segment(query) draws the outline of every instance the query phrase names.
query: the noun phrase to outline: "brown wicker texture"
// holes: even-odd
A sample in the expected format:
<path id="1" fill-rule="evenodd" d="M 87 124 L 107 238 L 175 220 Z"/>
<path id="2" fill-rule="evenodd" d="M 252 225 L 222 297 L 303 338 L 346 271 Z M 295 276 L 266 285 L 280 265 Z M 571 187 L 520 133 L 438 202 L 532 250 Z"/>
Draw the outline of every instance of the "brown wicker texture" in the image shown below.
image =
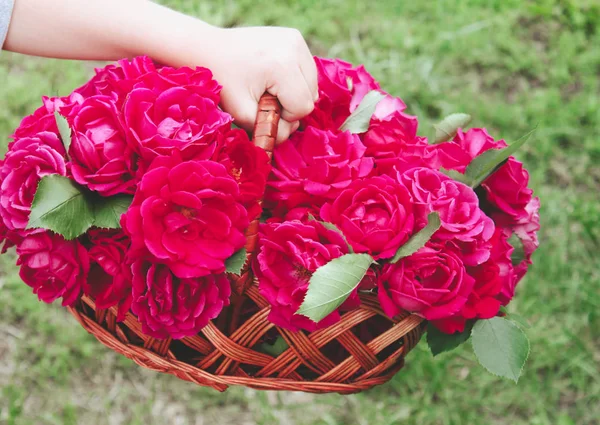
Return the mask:
<path id="1" fill-rule="evenodd" d="M 135 316 L 129 312 L 123 322 L 116 323 L 116 308 L 105 310 L 97 309 L 93 299 L 86 296 L 69 310 L 87 331 L 109 348 L 131 359 L 139 365 L 155 371 L 172 374 L 182 379 L 223 391 L 231 385 L 239 385 L 262 390 L 283 390 L 319 393 L 337 392 L 345 394 L 359 392 L 388 381 L 404 366 L 404 356 L 418 343 L 423 332 L 423 318 L 406 313 L 389 320 L 380 309 L 375 293 L 361 294 L 361 308 L 343 313 L 339 322 L 325 329 L 310 333 L 289 331 L 275 326 L 267 320 L 270 306 L 260 294 L 247 265 L 241 276 L 232 282 L 235 291 L 230 304 L 216 320 L 201 330 L 198 335 L 177 340 L 158 340 L 144 334 Z M 254 143 L 271 153 L 274 145 L 281 108 L 276 98 L 268 94 L 261 97 L 254 133 Z M 272 343 L 280 334 L 290 347 L 275 358 L 259 348 L 261 344 Z M 248 231 L 248 253 L 254 252 L 258 222 L 253 222 Z"/>

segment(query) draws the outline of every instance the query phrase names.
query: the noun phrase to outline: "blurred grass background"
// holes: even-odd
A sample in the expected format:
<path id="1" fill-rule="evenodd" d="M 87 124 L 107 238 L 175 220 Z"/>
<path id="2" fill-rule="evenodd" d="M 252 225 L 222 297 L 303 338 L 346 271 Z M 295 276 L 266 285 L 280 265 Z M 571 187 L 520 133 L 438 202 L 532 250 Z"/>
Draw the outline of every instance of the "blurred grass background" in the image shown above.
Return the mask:
<path id="1" fill-rule="evenodd" d="M 519 155 L 531 172 L 531 185 L 542 200 L 541 248 L 510 309 L 530 318 L 532 351 L 524 375 L 518 385 L 492 377 L 477 365 L 468 345 L 434 360 L 423 343 L 409 355 L 406 369 L 388 384 L 362 394 L 349 396 L 263 393 L 235 387 L 223 394 L 143 370 L 100 345 L 57 305 L 45 306 L 19 281 L 12 256 L 0 261 L 0 424 L 147 424 L 327 424 L 419 424 L 487 424 L 582 425 L 600 424 L 600 274 L 597 258 L 600 242 L 600 6 L 597 0 L 455 0 L 421 1 L 387 0 L 370 1 L 342 0 L 162 0 L 164 4 L 222 26 L 271 25 L 299 27 L 315 54 L 363 63 L 387 91 L 404 99 L 410 113 L 420 116 L 422 135 L 430 135 L 432 123 L 449 113 L 461 111 L 474 115 L 474 126 L 485 126 L 495 137 L 513 140 L 539 124 L 536 136 Z M 37 59 L 4 53 L 0 54 L 0 153 L 4 153 L 8 136 L 23 117 L 40 105 L 40 95 L 64 95 L 87 80 L 93 70 L 91 64 Z"/>

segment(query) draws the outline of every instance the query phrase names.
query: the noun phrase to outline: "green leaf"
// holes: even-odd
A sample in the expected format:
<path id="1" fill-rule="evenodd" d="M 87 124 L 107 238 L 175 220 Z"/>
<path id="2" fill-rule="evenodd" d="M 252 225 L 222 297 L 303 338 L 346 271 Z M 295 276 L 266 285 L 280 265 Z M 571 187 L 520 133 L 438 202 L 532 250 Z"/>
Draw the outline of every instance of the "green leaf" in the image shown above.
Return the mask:
<path id="1" fill-rule="evenodd" d="M 489 150 L 475 157 L 467 167 L 465 174 L 471 181 L 471 186 L 474 188 L 478 186 L 484 181 L 509 159 L 509 157 L 527 142 L 530 137 L 536 130 L 535 128 L 519 139 L 508 146 L 500 149 L 495 149 Z"/>
<path id="2" fill-rule="evenodd" d="M 481 365 L 494 375 L 507 378 L 517 382 L 522 372 L 525 363 L 529 354 L 530 347 L 528 338 L 518 326 L 508 320 L 498 317 L 487 320 L 481 320 L 477 321 L 472 330 L 472 343 L 475 354 Z"/>
<path id="3" fill-rule="evenodd" d="M 71 143 L 71 130 L 69 125 L 66 119 L 61 115 L 60 115 L 58 111 L 55 111 L 54 114 L 56 122 L 59 132 L 60 136 L 66 151 L 66 156 L 68 160 L 68 154 Z"/>
<path id="4" fill-rule="evenodd" d="M 351 293 L 358 285 L 363 278 L 370 266 L 374 261 L 370 255 L 366 254 L 347 254 L 337 258 L 318 268 L 312 275 L 305 298 L 297 313 L 303 315 L 316 322 L 318 322 L 337 309 L 348 297 Z"/>
<path id="5" fill-rule="evenodd" d="M 316 221 L 324 226 L 326 229 L 337 232 L 342 237 L 346 244 L 349 252 L 352 253 L 354 252 L 352 247 L 348 242 L 345 235 L 342 232 L 335 224 L 328 222 L 317 220 L 313 215 L 309 214 L 307 218 L 311 221 Z"/>
<path id="6" fill-rule="evenodd" d="M 350 131 L 351 133 L 358 134 L 363 133 L 367 131 L 372 117 L 378 104 L 386 96 L 379 91 L 373 90 L 366 94 L 356 109 L 344 122 L 340 128 L 340 131 Z"/>
<path id="7" fill-rule="evenodd" d="M 514 232 L 508 240 L 509 244 L 514 248 L 511 254 L 511 261 L 513 266 L 518 266 L 521 262 L 525 260 L 526 257 L 523 244 L 520 238 L 519 238 Z"/>
<path id="8" fill-rule="evenodd" d="M 227 272 L 239 275 L 245 263 L 247 254 L 246 248 L 242 248 L 236 252 L 230 257 L 225 262 Z"/>
<path id="9" fill-rule="evenodd" d="M 290 346 L 288 344 L 282 336 L 278 336 L 275 341 L 271 344 L 267 343 L 260 344 L 257 349 L 262 352 L 270 355 L 274 357 L 277 357 L 287 350 Z"/>
<path id="10" fill-rule="evenodd" d="M 48 229 L 63 236 L 67 240 L 74 239 L 83 234 L 91 227 L 94 221 L 94 211 L 84 189 L 68 178 L 58 175 L 48 175 L 41 179 L 33 201 L 27 229 L 38 228 Z"/>
<path id="11" fill-rule="evenodd" d="M 463 113 L 454 113 L 444 118 L 441 122 L 434 126 L 435 130 L 435 143 L 441 143 L 452 139 L 456 136 L 458 128 L 464 128 L 471 122 L 472 118 L 470 115 Z"/>
<path id="12" fill-rule="evenodd" d="M 471 186 L 471 180 L 465 175 L 455 170 L 449 170 L 442 168 L 440 168 L 440 172 L 453 179 L 454 180 L 469 186 Z"/>
<path id="13" fill-rule="evenodd" d="M 466 324 L 464 331 L 460 333 L 448 334 L 442 332 L 430 323 L 427 326 L 427 342 L 434 357 L 443 352 L 451 351 L 459 346 L 469 339 L 474 322 L 470 321 Z"/>
<path id="14" fill-rule="evenodd" d="M 106 197 L 102 197 L 98 196 L 93 199 L 95 217 L 94 226 L 101 228 L 113 229 L 117 229 L 121 228 L 120 220 L 122 215 L 128 210 L 133 200 L 133 196 L 127 195 L 116 195 L 118 196 Z"/>
<path id="15" fill-rule="evenodd" d="M 422 229 L 411 237 L 405 244 L 400 247 L 390 262 L 391 263 L 395 263 L 400 260 L 400 259 L 411 255 L 423 247 L 430 240 L 433 235 L 441 226 L 441 221 L 438 212 L 431 212 L 427 218 L 427 225 Z"/>

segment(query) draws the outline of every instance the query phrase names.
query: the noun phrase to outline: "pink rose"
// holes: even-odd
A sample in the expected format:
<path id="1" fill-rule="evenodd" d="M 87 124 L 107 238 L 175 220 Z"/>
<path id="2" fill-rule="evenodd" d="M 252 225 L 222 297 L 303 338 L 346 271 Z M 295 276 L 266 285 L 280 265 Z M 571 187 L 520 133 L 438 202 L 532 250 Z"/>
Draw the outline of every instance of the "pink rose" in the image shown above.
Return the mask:
<path id="1" fill-rule="evenodd" d="M 237 182 L 239 186 L 240 194 L 240 201 L 248 211 L 250 221 L 260 215 L 262 209 L 259 203 L 265 192 L 267 178 L 271 170 L 271 160 L 264 150 L 256 146 L 250 141 L 246 132 L 240 129 L 234 129 L 227 134 L 224 148 L 220 154 L 218 162 L 224 165 Z"/>
<path id="2" fill-rule="evenodd" d="M 367 148 L 366 155 L 371 156 L 378 159 L 383 158 L 395 158 L 406 155 L 415 154 L 421 156 L 425 156 L 425 151 L 428 146 L 426 139 L 417 137 L 418 120 L 415 116 L 411 116 L 403 113 L 405 106 L 400 99 L 387 96 L 378 105 L 373 116 L 368 130 L 362 137 L 364 143 Z"/>
<path id="3" fill-rule="evenodd" d="M 440 230 L 434 234 L 436 238 L 442 240 L 450 240 L 454 239 L 461 242 L 471 243 L 478 242 L 477 246 L 489 240 L 495 231 L 494 222 L 479 208 L 479 200 L 472 188 L 456 181 L 437 171 L 426 168 L 414 168 L 401 176 L 403 182 L 410 191 L 417 206 L 418 215 L 421 220 L 432 211 L 438 212 L 442 223 Z M 474 260 L 476 264 L 482 264 L 489 256 L 489 251 L 483 250 Z"/>
<path id="4" fill-rule="evenodd" d="M 157 68 L 151 59 L 145 56 L 136 57 L 131 60 L 125 59 L 119 61 L 115 64 L 108 65 L 103 68 L 96 68 L 94 77 L 87 83 L 74 91 L 86 98 L 98 95 L 108 96 L 114 99 L 120 107 L 128 93 L 140 82 L 140 78 L 147 74 L 156 72 Z"/>
<path id="5" fill-rule="evenodd" d="M 11 137 L 15 140 L 27 137 L 33 137 L 42 132 L 52 132 L 57 135 L 59 134 L 54 111 L 60 111 L 62 115 L 66 115 L 70 113 L 71 109 L 79 104 L 83 101 L 83 97 L 76 93 L 74 93 L 68 97 L 54 98 L 42 97 L 43 105 L 32 114 L 26 117 L 22 120 L 15 132 Z"/>
<path id="6" fill-rule="evenodd" d="M 9 231 L 5 225 L 0 215 L 0 254 L 3 254 L 7 252 L 9 248 L 11 248 L 16 244 L 13 240 L 14 232 Z M 1 160 L 0 163 L 1 166 Z"/>
<path id="7" fill-rule="evenodd" d="M 460 128 L 453 140 L 446 142 L 429 146 L 427 153 L 428 161 L 432 167 L 437 169 L 442 168 L 456 170 L 464 174 L 466 168 L 475 157 L 488 150 L 504 148 L 506 144 L 504 140 L 494 140 L 487 132 L 485 128 L 474 128 L 465 132 Z"/>
<path id="8" fill-rule="evenodd" d="M 473 267 L 467 267 L 467 273 L 476 280 L 473 289 L 464 307 L 455 315 L 447 319 L 435 320 L 431 323 L 443 332 L 450 334 L 464 331 L 467 320 L 478 319 L 489 319 L 497 315 L 502 304 L 502 291 L 506 288 L 514 285 L 515 275 L 511 260 L 512 247 L 508 244 L 506 236 L 501 230 L 497 229 L 491 241 L 492 247 L 490 259 L 483 264 Z"/>
<path id="9" fill-rule="evenodd" d="M 119 114 L 112 99 L 105 96 L 95 96 L 87 99 L 77 108 L 73 109 L 69 118 L 72 123 L 72 143 L 69 151 L 71 158 L 71 168 L 75 181 L 104 196 L 110 196 L 122 193 L 133 194 L 135 190 L 134 169 L 136 158 L 126 139 L 126 133 L 122 126 Z"/>
<path id="10" fill-rule="evenodd" d="M 131 266 L 126 263 L 126 255 L 131 241 L 121 230 L 103 230 L 93 229 L 88 233 L 91 246 L 88 252 L 92 263 L 88 279 L 88 286 L 87 291 L 94 299 L 98 308 L 107 309 L 113 306 L 118 305 L 118 313 L 117 320 L 122 322 L 130 308 L 132 299 L 131 293 L 132 289 L 132 279 Z"/>
<path id="11" fill-rule="evenodd" d="M 496 209 L 500 210 L 506 217 L 501 220 L 502 223 L 517 223 L 521 220 L 526 219 L 529 215 L 526 209 L 527 205 L 531 202 L 533 191 L 527 186 L 529 181 L 529 174 L 524 168 L 522 163 L 510 157 L 508 161 L 483 182 L 482 187 L 487 191 L 487 201 Z"/>
<path id="12" fill-rule="evenodd" d="M 173 68 L 169 67 L 157 67 L 149 57 L 141 56 L 130 60 L 124 59 L 103 68 L 96 69 L 96 75 L 85 85 L 74 91 L 87 98 L 98 95 L 109 96 L 115 100 L 120 109 L 128 94 L 135 88 L 146 88 L 161 92 L 174 87 L 183 87 L 211 100 L 217 104 L 221 101 L 219 94 L 221 87 L 212 77 L 212 73 L 206 68 L 197 67 L 193 69 L 188 67 Z"/>
<path id="13" fill-rule="evenodd" d="M 225 260 L 245 245 L 244 233 L 249 224 L 246 210 L 240 202 L 239 186 L 223 165 L 210 161 L 193 161 L 183 162 L 175 156 L 171 158 L 158 157 L 141 180 L 131 206 L 122 219 L 122 227 L 132 239 L 132 250 L 140 255 L 147 251 L 160 261 L 168 265 L 177 277 L 190 278 L 225 272 Z"/>
<path id="14" fill-rule="evenodd" d="M 67 172 L 64 157 L 65 153 L 63 144 L 54 132 L 41 132 L 36 136 L 19 139 L 11 144 L 0 172 L 0 214 L 8 230 L 25 229 L 28 223 L 30 208 L 41 177 L 53 174 L 65 176 Z"/>
<path id="15" fill-rule="evenodd" d="M 259 283 L 259 291 L 272 306 L 268 319 L 277 326 L 294 331 L 301 329 L 312 331 L 326 327 L 338 321 L 340 317 L 338 312 L 333 312 L 317 324 L 306 317 L 295 314 L 302 303 L 306 294 L 310 278 L 317 269 L 331 260 L 349 252 L 343 238 L 338 232 L 326 229 L 323 225 L 315 221 L 304 222 L 290 221 L 279 224 L 261 224 L 259 236 L 259 251 L 253 269 Z"/>
<path id="16" fill-rule="evenodd" d="M 274 204 L 284 203 L 287 208 L 293 208 L 300 205 L 306 206 L 315 205 L 320 206 L 326 200 L 334 199 L 355 180 L 367 176 L 373 168 L 373 158 L 364 158 L 365 148 L 358 136 L 347 132 L 336 134 L 330 131 L 325 131 L 309 127 L 305 132 L 295 132 L 289 140 L 275 148 L 273 172 L 269 185 L 273 190 L 269 191 L 267 200 Z"/>
<path id="17" fill-rule="evenodd" d="M 519 223 L 507 228 L 503 228 L 504 233 L 509 236 L 514 234 L 520 241 L 520 248 L 522 248 L 525 257 L 520 263 L 515 266 L 515 279 L 507 282 L 504 286 L 500 296 L 503 305 L 507 305 L 511 301 L 514 296 L 516 287 L 527 271 L 530 264 L 532 264 L 532 255 L 537 249 L 539 245 L 537 232 L 540 228 L 539 219 L 540 221 L 539 213 L 540 203 L 539 198 L 534 197 L 525 208 L 528 216 L 519 220 Z M 506 216 L 500 213 L 500 218 L 506 218 Z"/>
<path id="18" fill-rule="evenodd" d="M 318 73 L 319 97 L 314 110 L 304 121 L 305 126 L 311 126 L 326 130 L 337 130 L 360 103 L 360 102 L 369 91 L 380 89 L 379 85 L 368 72 L 361 66 L 354 68 L 350 63 L 335 59 L 327 59 L 315 57 Z"/>
<path id="19" fill-rule="evenodd" d="M 161 92 L 176 87 L 182 87 L 195 94 L 212 101 L 217 105 L 220 101 L 220 92 L 222 88 L 217 81 L 213 79 L 213 74 L 209 69 L 201 67 L 190 68 L 186 67 L 175 68 L 167 67 L 161 67 L 157 72 L 146 74 L 140 79 L 145 87 Z"/>
<path id="20" fill-rule="evenodd" d="M 183 87 L 175 87 L 159 93 L 153 90 L 145 88 L 136 88 L 128 96 L 123 107 L 125 125 L 131 133 L 131 142 L 135 151 L 141 155 L 148 165 L 156 155 L 170 156 L 174 149 L 182 151 L 198 143 L 202 143 L 202 139 L 208 137 L 214 137 L 214 133 L 228 128 L 232 120 L 231 116 L 221 111 L 213 101 Z"/>
<path id="21" fill-rule="evenodd" d="M 465 305 L 476 281 L 468 275 L 458 253 L 446 246 L 433 244 L 429 244 L 410 256 L 403 258 L 396 263 L 386 265 L 379 279 L 378 288 L 378 297 L 384 312 L 392 318 L 404 310 L 418 314 L 428 320 L 437 320 L 451 317 Z"/>
<path id="22" fill-rule="evenodd" d="M 355 181 L 332 202 L 326 203 L 321 209 L 321 217 L 324 221 L 334 223 L 343 233 L 356 253 L 368 253 L 376 259 L 392 258 L 400 246 L 404 244 L 413 233 L 415 221 L 411 197 L 405 186 L 387 176 L 379 176 Z"/>
<path id="23" fill-rule="evenodd" d="M 50 304 L 59 297 L 63 297 L 62 306 L 72 306 L 79 298 L 86 282 L 90 266 L 87 251 L 78 241 L 66 241 L 60 236 L 47 232 L 30 235 L 24 238 L 16 249 L 19 256 L 17 264 L 21 266 L 20 277 L 27 285 L 31 287 L 40 300 Z"/>
<path id="24" fill-rule="evenodd" d="M 217 317 L 225 306 L 229 305 L 229 298 L 231 294 L 230 282 L 224 274 L 209 275 L 202 277 L 181 279 L 172 274 L 167 266 L 139 261 L 133 264 L 133 297 L 132 310 L 142 325 L 142 329 L 144 333 L 155 338 L 164 339 L 170 337 L 177 339 L 195 335 L 213 319 Z"/>

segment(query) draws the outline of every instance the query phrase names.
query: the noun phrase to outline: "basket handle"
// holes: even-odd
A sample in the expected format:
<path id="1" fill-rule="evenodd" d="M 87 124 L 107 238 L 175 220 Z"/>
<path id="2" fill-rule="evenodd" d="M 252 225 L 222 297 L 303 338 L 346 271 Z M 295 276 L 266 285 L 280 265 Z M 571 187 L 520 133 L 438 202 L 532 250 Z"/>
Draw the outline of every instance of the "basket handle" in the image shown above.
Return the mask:
<path id="1" fill-rule="evenodd" d="M 259 101 L 252 142 L 265 151 L 271 159 L 276 140 L 282 107 L 277 98 L 269 93 L 264 93 Z M 253 279 L 251 271 L 251 264 L 258 242 L 258 231 L 260 220 L 257 218 L 250 223 L 246 233 L 246 244 L 245 246 L 247 254 L 245 263 L 240 276 L 233 279 L 233 290 L 240 296 L 252 283 Z M 262 199 L 259 201 L 262 206 Z"/>
<path id="2" fill-rule="evenodd" d="M 264 93 L 260 99 L 258 105 L 258 109 L 253 134 L 253 143 L 257 146 L 265 150 L 271 158 L 275 144 L 282 107 L 280 103 L 276 97 L 268 93 Z"/>

